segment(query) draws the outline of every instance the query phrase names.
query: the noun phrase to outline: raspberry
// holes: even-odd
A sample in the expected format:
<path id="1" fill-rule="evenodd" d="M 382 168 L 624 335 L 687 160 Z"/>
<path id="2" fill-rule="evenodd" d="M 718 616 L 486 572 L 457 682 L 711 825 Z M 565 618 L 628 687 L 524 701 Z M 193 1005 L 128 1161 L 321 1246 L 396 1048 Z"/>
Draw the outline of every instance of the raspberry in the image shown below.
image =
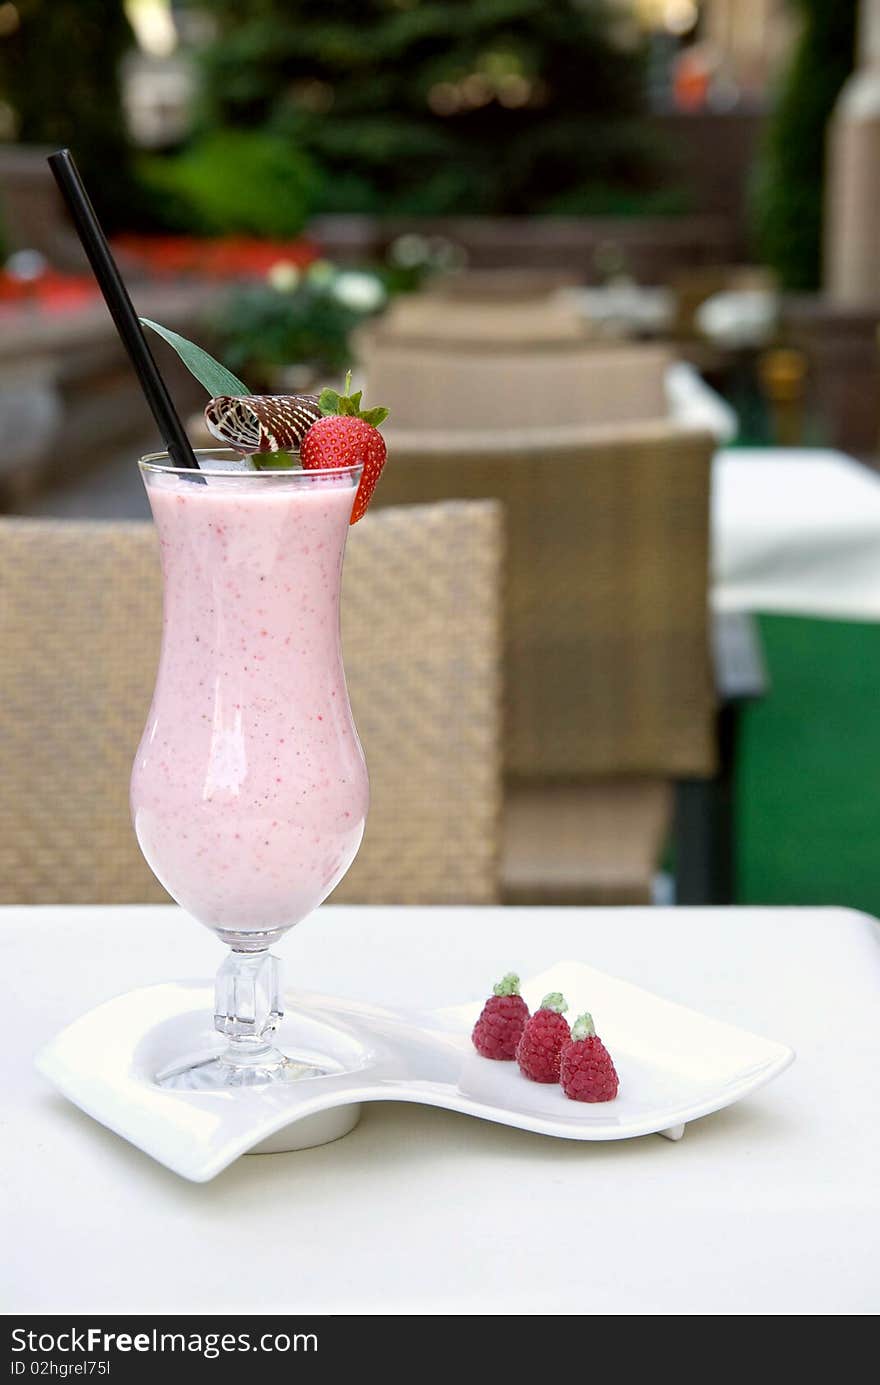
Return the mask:
<path id="1" fill-rule="evenodd" d="M 493 995 L 487 1000 L 472 1033 L 472 1040 L 477 1051 L 486 1058 L 497 1060 L 511 1060 L 515 1057 L 517 1045 L 529 1016 L 528 1007 L 519 992 L 519 977 L 513 973 L 509 973 L 493 987 Z"/>
<path id="2" fill-rule="evenodd" d="M 610 1055 L 601 1040 L 597 1037 L 591 1015 L 586 1013 L 578 1019 L 573 1027 L 570 1041 L 562 1048 L 560 1080 L 566 1096 L 575 1101 L 595 1103 L 613 1100 L 618 1095 L 619 1079 Z"/>
<path id="3" fill-rule="evenodd" d="M 527 1078 L 540 1083 L 556 1083 L 559 1079 L 561 1050 L 570 1038 L 569 1027 L 563 1013 L 568 1007 L 561 994 L 557 992 L 545 995 L 540 1007 L 530 1019 L 526 1025 L 516 1051 L 516 1058 L 521 1071 Z"/>

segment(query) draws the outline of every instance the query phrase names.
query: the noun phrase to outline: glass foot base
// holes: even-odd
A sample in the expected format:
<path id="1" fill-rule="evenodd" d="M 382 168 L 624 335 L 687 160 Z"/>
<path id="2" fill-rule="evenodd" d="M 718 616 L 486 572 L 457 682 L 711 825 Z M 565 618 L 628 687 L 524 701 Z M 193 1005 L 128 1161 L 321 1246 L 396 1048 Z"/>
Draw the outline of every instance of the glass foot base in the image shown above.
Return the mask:
<path id="1" fill-rule="evenodd" d="M 287 1057 L 276 1050 L 269 1048 L 245 1062 L 223 1055 L 173 1068 L 157 1074 L 155 1081 L 160 1088 L 183 1091 L 211 1091 L 258 1087 L 287 1083 L 325 1075 L 332 1070 Z"/>

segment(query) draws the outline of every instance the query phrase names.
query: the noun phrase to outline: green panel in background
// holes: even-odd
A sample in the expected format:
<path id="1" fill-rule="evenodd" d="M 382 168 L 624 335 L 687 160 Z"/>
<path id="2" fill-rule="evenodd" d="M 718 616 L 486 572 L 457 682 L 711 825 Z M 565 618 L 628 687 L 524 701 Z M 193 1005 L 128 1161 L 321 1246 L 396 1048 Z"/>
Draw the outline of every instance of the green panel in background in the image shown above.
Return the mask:
<path id="1" fill-rule="evenodd" d="M 760 629 L 772 688 L 763 703 L 745 709 L 738 765 L 739 901 L 751 904 L 847 905 L 880 915 L 880 624 L 843 622 L 782 616 L 761 616 Z"/>

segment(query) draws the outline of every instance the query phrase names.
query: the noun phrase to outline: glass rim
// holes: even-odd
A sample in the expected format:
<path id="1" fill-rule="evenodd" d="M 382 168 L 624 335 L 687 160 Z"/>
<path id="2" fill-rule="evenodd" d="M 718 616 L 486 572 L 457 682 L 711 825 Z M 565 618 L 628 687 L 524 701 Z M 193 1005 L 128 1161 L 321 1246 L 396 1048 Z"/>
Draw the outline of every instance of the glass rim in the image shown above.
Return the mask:
<path id="1" fill-rule="evenodd" d="M 193 479 L 199 476 L 215 478 L 265 478 L 286 479 L 307 477 L 328 479 L 354 477 L 362 473 L 364 464 L 360 462 L 338 467 L 305 469 L 301 467 L 291 468 L 274 468 L 234 471 L 218 468 L 205 468 L 200 465 L 198 469 L 169 464 L 171 455 L 166 449 L 142 455 L 138 460 L 140 470 L 147 473 L 179 476 L 186 479 Z M 196 459 L 241 460 L 257 454 L 242 453 L 234 448 L 193 448 Z M 289 449 L 290 455 L 299 457 L 299 450 Z"/>

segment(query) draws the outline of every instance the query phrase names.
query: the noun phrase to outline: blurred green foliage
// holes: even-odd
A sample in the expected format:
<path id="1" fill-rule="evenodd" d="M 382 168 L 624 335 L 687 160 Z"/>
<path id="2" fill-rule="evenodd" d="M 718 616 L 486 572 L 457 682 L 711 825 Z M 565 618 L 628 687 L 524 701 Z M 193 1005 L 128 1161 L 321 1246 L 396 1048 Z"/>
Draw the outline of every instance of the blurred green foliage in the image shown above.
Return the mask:
<path id="1" fill-rule="evenodd" d="M 0 98 L 13 108 L 17 138 L 21 142 L 71 147 L 101 217 L 111 229 L 129 223 L 137 213 L 139 201 L 121 107 L 119 64 L 133 40 L 120 0 L 15 0 L 19 21 L 17 27 L 0 38 Z"/>
<path id="2" fill-rule="evenodd" d="M 318 179 L 312 161 L 287 139 L 259 130 L 219 130 L 203 135 L 176 157 L 144 159 L 139 167 L 143 181 L 153 198 L 156 219 L 165 226 L 211 235 L 235 233 L 265 235 L 279 240 L 299 234 L 315 202 Z"/>
<path id="3" fill-rule="evenodd" d="M 635 211 L 659 195 L 657 150 L 640 118 L 644 68 L 637 33 L 620 7 L 598 0 L 322 0 L 249 0 L 199 0 L 215 19 L 218 37 L 201 54 L 204 81 L 200 117 L 204 127 L 267 130 L 307 153 L 324 172 L 320 210 L 396 214 L 500 213 L 589 210 L 616 203 Z"/>
<path id="4" fill-rule="evenodd" d="M 779 91 L 763 148 L 754 190 L 753 217 L 756 243 L 761 258 L 776 270 L 784 289 L 803 291 L 815 289 L 820 285 L 824 179 L 827 127 L 838 93 L 854 65 L 857 0 L 788 0 L 801 21 L 801 33 Z"/>
<path id="5" fill-rule="evenodd" d="M 276 291 L 266 285 L 254 285 L 235 290 L 210 325 L 223 348 L 223 360 L 234 372 L 246 374 L 252 389 L 272 386 L 274 368 L 303 363 L 315 364 L 331 369 L 341 369 L 351 364 L 348 343 L 351 332 L 360 320 L 360 316 L 327 295 L 308 287 L 291 294 Z"/>
<path id="6" fill-rule="evenodd" d="M 327 262 L 319 261 L 303 273 L 291 266 L 279 265 L 265 282 L 238 287 L 229 293 L 210 324 L 213 336 L 221 343 L 223 360 L 231 369 L 244 375 L 252 389 L 275 388 L 274 372 L 279 368 L 304 364 L 325 370 L 340 370 L 352 365 L 352 334 L 359 325 L 385 305 L 389 286 L 387 276 L 371 271 L 339 271 Z"/>

